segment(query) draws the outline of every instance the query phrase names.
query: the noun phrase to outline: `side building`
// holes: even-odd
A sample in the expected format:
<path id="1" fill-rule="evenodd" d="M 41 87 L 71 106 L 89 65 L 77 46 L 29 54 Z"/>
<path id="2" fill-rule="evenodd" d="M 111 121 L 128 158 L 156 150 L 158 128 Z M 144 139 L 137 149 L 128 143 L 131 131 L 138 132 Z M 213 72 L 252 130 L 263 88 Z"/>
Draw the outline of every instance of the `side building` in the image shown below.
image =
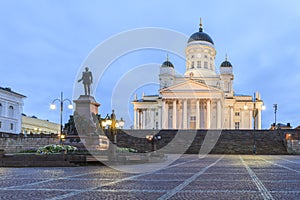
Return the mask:
<path id="1" fill-rule="evenodd" d="M 22 121 L 21 115 L 23 111 L 23 99 L 27 97 L 23 95 L 15 92 L 10 89 L 11 88 L 6 88 L 0 87 L 0 132 L 3 133 L 10 133 L 17 134 L 21 133 L 21 129 Z"/>
<path id="2" fill-rule="evenodd" d="M 33 116 L 32 117 L 26 116 L 23 113 L 22 116 L 22 132 L 24 135 L 33 134 L 59 134 L 60 132 L 60 124 L 54 123 L 47 120 L 38 119 L 37 117 Z"/>

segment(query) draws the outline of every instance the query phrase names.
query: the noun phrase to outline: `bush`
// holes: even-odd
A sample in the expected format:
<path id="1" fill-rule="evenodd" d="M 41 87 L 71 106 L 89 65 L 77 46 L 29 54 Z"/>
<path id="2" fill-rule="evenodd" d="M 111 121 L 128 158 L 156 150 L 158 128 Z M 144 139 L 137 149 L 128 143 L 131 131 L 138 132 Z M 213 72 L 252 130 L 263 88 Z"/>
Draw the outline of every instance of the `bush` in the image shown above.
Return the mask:
<path id="1" fill-rule="evenodd" d="M 72 152 L 76 151 L 77 149 L 76 147 L 68 145 L 47 145 L 43 147 L 40 147 L 36 152 L 40 154 L 45 154 L 58 153 L 63 151 Z"/>
<path id="2" fill-rule="evenodd" d="M 36 153 L 37 151 L 37 149 L 35 148 L 29 148 L 31 149 L 26 149 L 19 152 L 20 153 Z"/>
<path id="3" fill-rule="evenodd" d="M 130 148 L 118 148 L 117 151 L 119 153 L 124 153 L 128 152 L 137 153 L 137 150 Z"/>

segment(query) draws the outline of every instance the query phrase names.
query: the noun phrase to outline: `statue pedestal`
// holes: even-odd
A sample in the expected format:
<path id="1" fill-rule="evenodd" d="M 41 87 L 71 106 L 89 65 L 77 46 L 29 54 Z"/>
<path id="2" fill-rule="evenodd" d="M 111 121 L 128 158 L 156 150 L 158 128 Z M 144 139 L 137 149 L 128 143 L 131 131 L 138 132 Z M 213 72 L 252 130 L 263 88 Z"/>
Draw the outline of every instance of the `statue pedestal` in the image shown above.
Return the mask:
<path id="1" fill-rule="evenodd" d="M 75 106 L 75 112 L 80 116 L 86 119 L 91 119 L 92 114 L 93 112 L 96 116 L 98 113 L 98 108 L 100 105 L 100 104 L 96 102 L 95 98 L 93 96 L 85 95 L 79 95 L 81 96 L 77 99 L 79 100 L 74 100 Z"/>

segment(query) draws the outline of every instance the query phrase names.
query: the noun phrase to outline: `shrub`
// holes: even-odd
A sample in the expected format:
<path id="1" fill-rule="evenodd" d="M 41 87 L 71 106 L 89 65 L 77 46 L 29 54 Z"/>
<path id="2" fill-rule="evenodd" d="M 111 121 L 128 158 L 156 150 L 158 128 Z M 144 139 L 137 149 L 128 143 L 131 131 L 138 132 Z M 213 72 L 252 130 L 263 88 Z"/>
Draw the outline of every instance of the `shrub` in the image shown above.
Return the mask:
<path id="1" fill-rule="evenodd" d="M 72 152 L 76 151 L 77 149 L 76 147 L 68 145 L 47 145 L 43 147 L 40 147 L 36 152 L 40 154 L 45 154 L 58 153 L 63 151 Z"/>

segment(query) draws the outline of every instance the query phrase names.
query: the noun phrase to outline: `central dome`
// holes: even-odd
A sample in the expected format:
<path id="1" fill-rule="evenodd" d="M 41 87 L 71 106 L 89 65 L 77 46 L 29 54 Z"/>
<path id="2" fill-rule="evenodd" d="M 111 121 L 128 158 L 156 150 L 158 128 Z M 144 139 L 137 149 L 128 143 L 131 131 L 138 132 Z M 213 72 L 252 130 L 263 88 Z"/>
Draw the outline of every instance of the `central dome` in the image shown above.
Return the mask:
<path id="1" fill-rule="evenodd" d="M 201 21 L 200 24 L 199 32 L 197 32 L 191 35 L 188 41 L 188 43 L 195 41 L 205 41 L 210 43 L 214 45 L 214 43 L 210 36 L 207 34 L 203 32 L 202 23 Z"/>

